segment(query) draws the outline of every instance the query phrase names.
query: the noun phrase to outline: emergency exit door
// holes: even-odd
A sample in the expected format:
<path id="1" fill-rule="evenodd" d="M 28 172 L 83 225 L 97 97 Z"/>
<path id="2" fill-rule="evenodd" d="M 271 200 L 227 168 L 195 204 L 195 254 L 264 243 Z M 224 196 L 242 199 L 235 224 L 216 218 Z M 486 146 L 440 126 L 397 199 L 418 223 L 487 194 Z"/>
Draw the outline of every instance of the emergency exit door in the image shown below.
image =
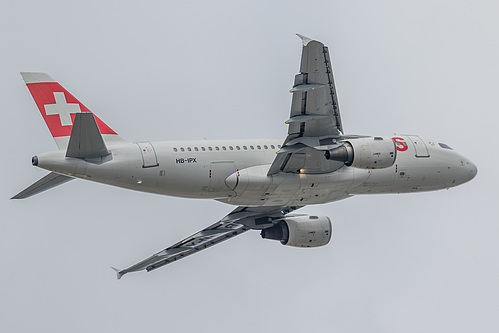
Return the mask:
<path id="1" fill-rule="evenodd" d="M 423 141 L 419 136 L 409 136 L 409 137 L 412 142 L 415 149 L 416 154 L 414 155 L 417 157 L 429 157 L 429 155 L 428 150 L 426 145 Z"/>
<path id="2" fill-rule="evenodd" d="M 135 144 L 139 145 L 138 146 L 141 152 L 143 163 L 143 168 L 155 167 L 159 165 L 156 154 L 154 148 L 150 142 L 140 142 Z"/>

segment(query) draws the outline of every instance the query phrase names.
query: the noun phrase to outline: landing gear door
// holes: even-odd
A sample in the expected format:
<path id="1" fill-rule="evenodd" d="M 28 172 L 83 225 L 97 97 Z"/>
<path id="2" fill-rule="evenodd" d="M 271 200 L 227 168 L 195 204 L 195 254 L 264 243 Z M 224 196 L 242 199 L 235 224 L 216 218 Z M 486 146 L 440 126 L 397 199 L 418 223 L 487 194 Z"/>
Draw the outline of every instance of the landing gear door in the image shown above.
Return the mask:
<path id="1" fill-rule="evenodd" d="M 155 167 L 159 165 L 156 154 L 154 148 L 150 142 L 138 142 L 140 143 L 136 143 L 140 149 L 143 161 L 143 168 Z"/>
<path id="2" fill-rule="evenodd" d="M 415 156 L 418 157 L 429 157 L 428 149 L 427 149 L 426 145 L 423 141 L 419 136 L 409 136 L 409 137 L 412 142 L 415 149 Z"/>

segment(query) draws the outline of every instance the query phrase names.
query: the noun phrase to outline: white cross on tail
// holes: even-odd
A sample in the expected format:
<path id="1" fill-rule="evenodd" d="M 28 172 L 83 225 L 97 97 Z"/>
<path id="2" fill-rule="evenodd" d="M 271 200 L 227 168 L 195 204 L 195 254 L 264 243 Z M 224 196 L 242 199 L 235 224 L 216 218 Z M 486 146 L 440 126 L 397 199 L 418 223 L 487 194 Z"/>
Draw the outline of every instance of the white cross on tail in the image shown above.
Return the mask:
<path id="1" fill-rule="evenodd" d="M 71 126 L 72 124 L 71 113 L 80 113 L 81 111 L 79 104 L 75 103 L 70 103 L 68 104 L 65 97 L 64 92 L 53 92 L 56 104 L 48 104 L 44 106 L 46 115 L 54 115 L 59 114 L 62 126 Z"/>

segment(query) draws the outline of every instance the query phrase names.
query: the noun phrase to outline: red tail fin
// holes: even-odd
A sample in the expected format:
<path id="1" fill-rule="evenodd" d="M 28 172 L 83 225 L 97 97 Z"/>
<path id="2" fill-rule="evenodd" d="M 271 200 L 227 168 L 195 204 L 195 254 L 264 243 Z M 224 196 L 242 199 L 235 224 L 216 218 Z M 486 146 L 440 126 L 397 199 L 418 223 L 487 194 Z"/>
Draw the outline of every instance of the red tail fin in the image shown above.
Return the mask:
<path id="1" fill-rule="evenodd" d="M 83 112 L 92 112 L 58 83 L 47 74 L 34 72 L 25 72 L 21 74 L 40 112 L 57 144 L 60 149 L 65 149 L 72 131 L 72 127 L 76 113 Z M 103 136 L 110 135 L 118 137 L 116 132 L 94 115 L 99 129 Z"/>

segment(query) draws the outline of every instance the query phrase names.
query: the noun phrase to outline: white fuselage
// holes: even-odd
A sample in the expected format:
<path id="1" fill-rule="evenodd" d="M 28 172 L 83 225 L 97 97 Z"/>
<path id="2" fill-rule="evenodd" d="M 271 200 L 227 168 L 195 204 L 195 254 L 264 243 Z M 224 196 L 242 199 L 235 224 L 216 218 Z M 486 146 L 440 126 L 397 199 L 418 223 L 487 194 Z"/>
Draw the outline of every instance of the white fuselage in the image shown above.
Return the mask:
<path id="1" fill-rule="evenodd" d="M 172 196 L 194 198 L 209 198 L 240 206 L 300 206 L 337 201 L 356 194 L 401 193 L 437 190 L 451 187 L 467 182 L 476 175 L 476 167 L 467 159 L 438 142 L 413 136 L 401 136 L 407 143 L 405 150 L 397 152 L 395 163 L 391 167 L 371 170 L 345 166 L 333 172 L 324 174 L 290 173 L 281 172 L 271 176 L 266 175 L 280 147 L 281 140 L 250 140 L 146 142 L 141 143 L 107 142 L 111 155 L 98 160 L 84 160 L 76 158 L 67 158 L 63 150 L 38 155 L 38 166 L 61 174 L 130 189 Z"/>

